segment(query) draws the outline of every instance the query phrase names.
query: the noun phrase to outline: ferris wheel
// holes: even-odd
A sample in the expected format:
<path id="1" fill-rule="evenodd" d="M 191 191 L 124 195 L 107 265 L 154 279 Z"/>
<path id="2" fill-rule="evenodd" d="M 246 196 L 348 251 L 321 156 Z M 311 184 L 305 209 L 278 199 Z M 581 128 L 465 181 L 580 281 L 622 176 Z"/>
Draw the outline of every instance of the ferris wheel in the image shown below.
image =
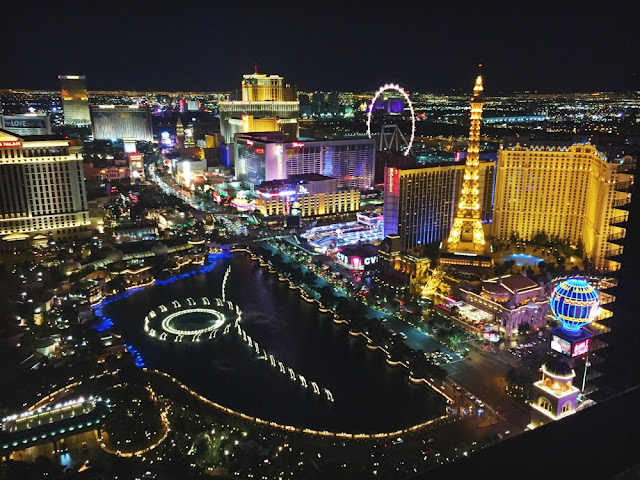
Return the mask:
<path id="1" fill-rule="evenodd" d="M 404 97 L 410 109 L 412 125 L 410 138 L 407 144 L 407 148 L 404 152 L 405 157 L 409 155 L 415 136 L 416 123 L 413 105 L 406 91 L 397 84 L 385 84 L 377 90 L 371 102 L 371 105 L 368 111 L 367 118 L 367 134 L 370 139 L 371 137 L 371 119 L 374 106 L 379 97 L 383 92 L 391 90 L 398 92 Z"/>

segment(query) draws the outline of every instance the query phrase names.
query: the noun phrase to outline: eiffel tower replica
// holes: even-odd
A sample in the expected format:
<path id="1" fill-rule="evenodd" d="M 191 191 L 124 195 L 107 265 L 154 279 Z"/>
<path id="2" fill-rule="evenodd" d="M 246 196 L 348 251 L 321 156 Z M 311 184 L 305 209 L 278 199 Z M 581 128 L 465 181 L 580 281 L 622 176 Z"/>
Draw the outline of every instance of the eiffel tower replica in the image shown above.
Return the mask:
<path id="1" fill-rule="evenodd" d="M 486 251 L 479 196 L 479 157 L 480 127 L 484 100 L 482 76 L 479 74 L 476 79 L 471 100 L 470 129 L 464 176 L 459 203 L 450 233 L 444 249 L 447 253 L 468 253 L 483 255 Z"/>

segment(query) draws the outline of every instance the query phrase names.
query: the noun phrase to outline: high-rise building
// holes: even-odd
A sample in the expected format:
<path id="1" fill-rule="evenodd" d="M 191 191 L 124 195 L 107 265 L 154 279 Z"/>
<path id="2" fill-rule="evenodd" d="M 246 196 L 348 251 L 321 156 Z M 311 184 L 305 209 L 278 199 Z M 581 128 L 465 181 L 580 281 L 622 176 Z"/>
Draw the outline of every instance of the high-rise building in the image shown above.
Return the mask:
<path id="1" fill-rule="evenodd" d="M 399 166 L 390 166 L 385 169 L 384 196 L 383 210 L 385 235 L 398 235 L 402 250 L 411 250 L 428 244 L 445 240 L 449 234 L 454 217 L 456 203 L 462 191 L 466 170 L 465 166 L 456 164 L 432 165 L 407 165 L 403 163 Z M 494 173 L 494 162 L 479 162 L 477 169 L 479 219 L 489 219 L 491 215 Z"/>
<path id="2" fill-rule="evenodd" d="M 0 241 L 23 240 L 37 234 L 50 234 L 57 238 L 76 238 L 89 234 L 90 223 L 82 164 L 81 146 L 78 141 L 54 137 L 23 137 L 0 129 Z"/>
<path id="3" fill-rule="evenodd" d="M 469 142 L 467 152 L 464 179 L 456 214 L 447 243 L 447 249 L 449 253 L 466 252 L 472 252 L 476 254 L 482 254 L 485 250 L 485 245 L 483 225 L 480 216 L 479 190 L 478 186 L 479 172 L 479 150 L 481 117 L 484 102 L 482 76 L 478 75 L 474 87 L 471 102 L 471 108 Z"/>
<path id="4" fill-rule="evenodd" d="M 238 179 L 250 185 L 256 185 L 266 180 L 280 180 L 295 175 L 315 173 L 338 179 L 340 187 L 347 187 L 363 189 L 372 187 L 374 174 L 375 140 L 355 137 L 342 139 L 320 140 L 291 140 L 280 132 L 269 132 L 254 134 L 236 134 L 236 175 Z"/>
<path id="5" fill-rule="evenodd" d="M 321 92 L 314 92 L 311 99 L 312 113 L 315 115 L 319 115 L 325 113 L 326 110 L 325 105 L 325 94 Z"/>
<path id="6" fill-rule="evenodd" d="M 336 115 L 340 113 L 340 108 L 339 97 L 338 92 L 333 91 L 328 93 L 327 100 L 327 111 L 332 115 Z"/>
<path id="7" fill-rule="evenodd" d="M 293 138 L 298 137 L 298 117 L 300 113 L 300 103 L 297 101 L 260 101 L 253 102 L 237 101 L 219 102 L 220 114 L 220 132 L 224 138 L 225 143 L 233 143 L 233 136 L 237 133 L 251 133 L 251 131 L 244 131 L 249 126 L 241 119 L 245 116 L 251 116 L 253 120 L 264 119 L 279 123 L 282 130 L 287 129 L 293 132 Z M 257 127 L 261 123 L 256 123 Z"/>
<path id="8" fill-rule="evenodd" d="M 345 214 L 358 211 L 360 203 L 360 190 L 353 188 L 340 188 L 338 180 L 318 174 L 293 175 L 290 179 L 266 181 L 255 189 L 259 196 L 258 201 L 258 208 L 263 216 L 292 215 L 296 212 L 302 217 Z"/>
<path id="9" fill-rule="evenodd" d="M 596 270 L 617 270 L 621 265 L 611 257 L 621 254 L 623 247 L 610 242 L 624 238 L 626 231 L 620 224 L 626 222 L 629 212 L 618 208 L 630 202 L 634 176 L 628 172 L 635 166 L 635 161 L 630 157 L 611 159 L 588 143 L 563 146 L 549 144 L 528 146 L 517 143 L 502 148 L 498 153 L 495 204 L 492 233 L 497 239 L 508 239 L 514 236 L 524 240 L 531 240 L 538 234 L 544 232 L 550 237 L 557 237 L 574 245 L 581 244 Z"/>
<path id="10" fill-rule="evenodd" d="M 243 76 L 242 87 L 242 100 L 251 102 L 258 101 L 284 101 L 284 81 L 283 77 L 276 75 L 257 74 L 257 72 L 253 74 L 247 74 Z"/>
<path id="11" fill-rule="evenodd" d="M 151 115 L 149 107 L 145 105 L 133 104 L 135 105 L 91 105 L 91 121 L 94 140 L 120 140 L 124 138 L 132 138 L 138 141 L 142 141 L 151 142 L 153 138 L 152 130 Z"/>
<path id="12" fill-rule="evenodd" d="M 86 84 L 86 79 L 84 75 L 58 75 L 60 85 L 62 104 L 64 115 L 64 124 L 75 126 L 88 126 L 91 122 Z"/>
<path id="13" fill-rule="evenodd" d="M 289 132 L 294 138 L 298 136 L 299 103 L 297 97 L 295 87 L 284 83 L 284 78 L 277 75 L 255 74 L 243 75 L 242 88 L 242 100 L 224 101 L 219 102 L 220 130 L 226 144 L 233 143 L 235 133 L 247 133 L 264 130 L 259 129 L 265 127 L 263 119 L 269 123 L 269 127 L 265 131 L 273 131 L 277 130 Z M 251 117 L 252 121 L 247 123 L 245 117 Z"/>

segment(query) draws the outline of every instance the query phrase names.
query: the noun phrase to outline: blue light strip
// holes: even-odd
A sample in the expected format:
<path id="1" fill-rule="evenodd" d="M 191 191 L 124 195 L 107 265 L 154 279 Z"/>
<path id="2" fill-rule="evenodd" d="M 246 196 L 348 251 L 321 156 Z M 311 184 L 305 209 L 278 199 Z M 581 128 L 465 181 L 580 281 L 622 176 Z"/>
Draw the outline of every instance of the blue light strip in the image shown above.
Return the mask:
<path id="1" fill-rule="evenodd" d="M 100 319 L 99 323 L 90 327 L 99 332 L 105 331 L 111 329 L 114 325 L 113 320 L 104 313 L 103 308 L 111 303 L 119 301 L 132 295 L 146 288 L 142 285 L 141 287 L 133 288 L 106 298 L 100 303 L 93 307 L 94 314 Z M 225 258 L 230 258 L 231 254 L 209 254 L 208 257 L 209 264 L 200 266 L 191 271 L 175 275 L 165 280 L 156 280 L 153 284 L 163 286 L 189 277 L 198 274 L 208 273 L 213 270 L 218 260 Z M 144 366 L 139 364 L 136 359 L 136 366 Z"/>

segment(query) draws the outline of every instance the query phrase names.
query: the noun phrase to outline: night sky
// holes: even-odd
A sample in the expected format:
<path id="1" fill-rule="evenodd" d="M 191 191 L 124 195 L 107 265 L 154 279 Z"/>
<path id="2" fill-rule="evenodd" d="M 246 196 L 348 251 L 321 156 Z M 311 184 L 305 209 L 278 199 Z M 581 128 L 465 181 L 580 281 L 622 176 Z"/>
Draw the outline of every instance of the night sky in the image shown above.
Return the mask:
<path id="1" fill-rule="evenodd" d="M 226 5 L 247 2 L 185 1 L 127 2 L 120 8 L 117 2 L 48 2 L 49 6 L 39 6 L 40 2 L 12 1 L 10 6 L 3 6 L 3 63 L 0 88 L 34 88 L 57 89 L 57 74 L 86 74 L 88 90 L 109 89 L 219 91 L 239 89 L 242 74 L 252 72 L 256 63 L 260 72 L 280 74 L 302 91 L 327 90 L 367 91 L 387 82 L 397 82 L 411 91 L 449 93 L 455 88 L 470 92 L 478 63 L 483 63 L 487 94 L 518 91 L 563 92 L 640 89 L 638 69 L 637 26 L 632 23 L 633 14 L 601 4 L 598 9 L 540 2 L 504 2 L 500 8 L 487 7 L 485 2 L 475 2 L 483 10 L 472 11 L 470 1 L 428 2 L 387 2 L 385 10 L 375 6 L 380 2 L 357 2 L 362 8 L 346 8 L 339 2 L 290 2 L 274 0 L 235 9 Z"/>

